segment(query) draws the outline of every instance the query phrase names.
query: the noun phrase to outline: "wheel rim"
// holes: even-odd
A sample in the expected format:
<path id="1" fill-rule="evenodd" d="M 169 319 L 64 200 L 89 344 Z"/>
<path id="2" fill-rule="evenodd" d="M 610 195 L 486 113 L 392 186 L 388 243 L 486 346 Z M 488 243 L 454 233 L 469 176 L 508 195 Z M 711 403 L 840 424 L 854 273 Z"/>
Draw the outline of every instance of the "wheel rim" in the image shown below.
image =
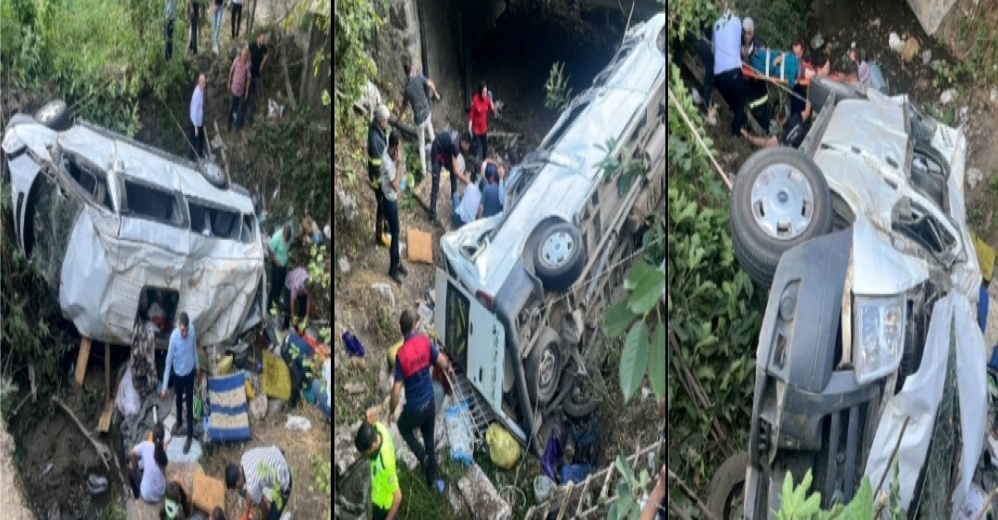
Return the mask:
<path id="1" fill-rule="evenodd" d="M 224 181 L 224 172 L 216 165 L 212 163 L 206 163 L 204 167 L 204 174 L 209 181 L 216 184 L 222 184 Z"/>
<path id="2" fill-rule="evenodd" d="M 567 264 L 574 249 L 574 241 L 571 235 L 567 232 L 561 231 L 550 235 L 543 242 L 541 248 L 541 260 L 547 267 L 554 268 L 560 268 Z"/>
<path id="3" fill-rule="evenodd" d="M 53 120 L 59 111 L 59 106 L 55 103 L 51 103 L 46 105 L 39 111 L 38 115 L 38 119 L 44 122 L 47 122 Z"/>
<path id="4" fill-rule="evenodd" d="M 810 184 L 800 171 L 788 165 L 772 165 L 764 170 L 752 186 L 751 195 L 752 213 L 756 223 L 768 236 L 780 240 L 793 240 L 802 235 L 813 220 L 814 193 Z"/>
<path id="5" fill-rule="evenodd" d="M 545 394 L 547 390 L 553 386 L 557 369 L 557 361 L 556 356 L 551 348 L 546 348 L 543 353 L 539 365 L 539 379 L 538 383 L 539 389 L 539 394 Z"/>

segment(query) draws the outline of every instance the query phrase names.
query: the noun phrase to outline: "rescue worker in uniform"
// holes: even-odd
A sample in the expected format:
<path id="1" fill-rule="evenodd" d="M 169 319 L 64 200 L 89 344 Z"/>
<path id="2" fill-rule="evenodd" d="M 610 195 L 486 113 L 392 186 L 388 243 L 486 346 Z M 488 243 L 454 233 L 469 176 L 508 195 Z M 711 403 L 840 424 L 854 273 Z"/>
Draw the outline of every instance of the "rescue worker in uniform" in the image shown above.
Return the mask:
<path id="1" fill-rule="evenodd" d="M 770 133 L 771 117 L 768 101 L 768 85 L 766 81 L 755 79 L 746 79 L 745 86 L 746 108 L 760 126 L 764 134 Z M 754 22 L 751 18 L 747 17 L 742 20 L 742 37 L 743 41 L 742 54 L 742 60 L 748 62 L 751 58 L 762 46 L 754 32 Z"/>

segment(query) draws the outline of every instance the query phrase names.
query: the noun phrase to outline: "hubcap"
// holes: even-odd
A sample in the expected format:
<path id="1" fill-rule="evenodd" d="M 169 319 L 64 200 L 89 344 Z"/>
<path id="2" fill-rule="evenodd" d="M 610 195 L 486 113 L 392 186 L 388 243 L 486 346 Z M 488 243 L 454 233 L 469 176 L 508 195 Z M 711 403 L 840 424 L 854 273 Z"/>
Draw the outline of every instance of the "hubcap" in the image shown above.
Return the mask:
<path id="1" fill-rule="evenodd" d="M 204 164 L 204 173 L 207 179 L 216 184 L 221 184 L 224 180 L 224 173 L 221 168 L 217 165 L 209 162 Z"/>
<path id="2" fill-rule="evenodd" d="M 764 170 L 752 186 L 751 195 L 752 213 L 756 223 L 768 236 L 781 240 L 792 240 L 801 236 L 809 226 L 813 218 L 814 194 L 809 182 L 799 170 L 788 165 L 772 165 Z"/>
<path id="3" fill-rule="evenodd" d="M 550 387 L 554 382 L 554 378 L 556 371 L 556 358 L 554 353 L 550 348 L 546 348 L 541 357 L 539 369 L 539 389 L 543 390 Z"/>
<path id="4" fill-rule="evenodd" d="M 548 236 L 543 242 L 541 250 L 541 258 L 545 265 L 552 268 L 558 268 L 564 266 L 568 261 L 574 249 L 574 241 L 569 233 L 561 231 Z"/>
<path id="5" fill-rule="evenodd" d="M 58 112 L 58 107 L 56 103 L 50 103 L 45 106 L 39 111 L 38 118 L 43 121 L 49 121 L 53 119 Z"/>

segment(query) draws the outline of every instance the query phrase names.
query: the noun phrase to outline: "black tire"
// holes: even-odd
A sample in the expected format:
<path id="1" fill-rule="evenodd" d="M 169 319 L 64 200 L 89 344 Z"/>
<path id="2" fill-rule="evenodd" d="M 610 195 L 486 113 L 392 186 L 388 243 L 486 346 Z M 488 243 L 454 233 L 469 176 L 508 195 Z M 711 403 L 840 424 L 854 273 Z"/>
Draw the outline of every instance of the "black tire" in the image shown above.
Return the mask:
<path id="1" fill-rule="evenodd" d="M 727 520 L 733 516 L 734 510 L 733 504 L 738 498 L 743 498 L 744 486 L 746 478 L 746 471 L 749 464 L 749 457 L 747 453 L 739 452 L 726 460 L 715 473 L 708 486 L 706 506 L 718 520 Z"/>
<path id="2" fill-rule="evenodd" d="M 569 223 L 559 222 L 540 229 L 535 232 L 538 234 L 534 258 L 535 273 L 547 291 L 563 291 L 569 288 L 579 278 L 585 265 L 585 253 L 581 234 L 575 226 Z"/>
<path id="3" fill-rule="evenodd" d="M 827 183 L 818 166 L 808 157 L 798 150 L 785 147 L 766 148 L 755 153 L 743 164 L 736 178 L 730 201 L 730 220 L 729 225 L 735 254 L 744 270 L 753 281 L 765 287 L 770 285 L 777 266 L 783 253 L 801 243 L 831 231 L 833 218 L 832 199 Z M 781 233 L 779 213 L 788 214 L 792 211 L 805 211 L 805 203 L 810 209 L 810 219 L 803 224 L 803 229 Z M 768 187 L 770 195 L 754 206 L 753 197 L 763 195 L 756 191 L 756 184 L 764 174 L 777 176 Z M 779 220 L 772 231 L 765 230 L 756 219 L 757 210 L 764 219 L 768 210 L 771 220 Z M 788 192 L 796 193 L 793 188 L 801 188 L 801 180 L 811 192 L 788 198 Z M 790 179 L 791 172 L 796 172 L 795 178 Z M 775 172 L 770 167 L 778 167 Z"/>
<path id="4" fill-rule="evenodd" d="M 592 388 L 585 388 L 585 384 L 581 378 L 576 378 L 576 384 L 571 393 L 562 402 L 562 406 L 566 415 L 574 419 L 584 419 L 591 415 L 596 409 L 600 400 L 594 393 Z M 586 363 L 586 369 L 587 373 L 592 374 L 599 370 L 593 363 Z M 586 379 L 591 382 L 591 377 Z"/>
<path id="5" fill-rule="evenodd" d="M 543 407 L 557 395 L 563 362 L 561 358 L 560 337 L 554 330 L 546 326 L 540 335 L 537 343 L 532 349 L 526 360 L 525 371 L 529 396 L 531 404 L 536 403 Z"/>
<path id="6" fill-rule="evenodd" d="M 834 93 L 834 98 L 833 105 L 848 99 L 866 99 L 864 88 L 858 85 L 842 83 L 823 77 L 812 77 L 809 84 L 807 96 L 811 103 L 813 112 L 819 112 L 824 108 L 829 97 Z"/>
<path id="7" fill-rule="evenodd" d="M 218 165 L 210 161 L 205 160 L 198 163 L 198 169 L 201 173 L 204 179 L 213 186 L 220 189 L 228 189 L 230 185 L 230 180 L 226 172 Z"/>
<path id="8" fill-rule="evenodd" d="M 70 127 L 70 116 L 68 108 L 65 102 L 61 100 L 53 100 L 41 107 L 35 114 L 35 120 L 39 123 L 54 131 L 64 131 Z"/>

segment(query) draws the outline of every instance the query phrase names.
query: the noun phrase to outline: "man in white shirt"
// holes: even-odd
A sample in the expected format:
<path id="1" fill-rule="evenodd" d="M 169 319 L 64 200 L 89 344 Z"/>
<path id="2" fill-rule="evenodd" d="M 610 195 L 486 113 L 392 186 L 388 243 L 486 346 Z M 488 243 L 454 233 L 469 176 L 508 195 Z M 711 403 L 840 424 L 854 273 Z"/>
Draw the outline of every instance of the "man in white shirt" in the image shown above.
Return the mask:
<path id="1" fill-rule="evenodd" d="M 477 185 L 477 173 L 471 169 L 468 173 L 470 181 L 465 188 L 463 197 L 459 198 L 456 192 L 452 194 L 452 200 L 454 211 L 452 217 L 452 225 L 455 230 L 465 225 L 474 221 L 478 215 L 482 196 L 481 192 Z"/>
<path id="2" fill-rule="evenodd" d="M 388 138 L 388 146 L 382 157 L 381 175 L 381 187 L 385 201 L 385 216 L 391 237 L 390 248 L 390 262 L 389 275 L 397 284 L 402 285 L 401 276 L 407 275 L 407 270 L 402 264 L 400 258 L 400 237 L 399 212 L 397 200 L 401 177 L 401 160 L 399 152 L 400 143 L 397 133 L 393 132 Z"/>
<path id="3" fill-rule="evenodd" d="M 714 82 L 715 88 L 725 100 L 733 112 L 731 136 L 739 136 L 745 121 L 745 85 L 741 70 L 742 32 L 742 20 L 729 9 L 716 21 L 713 28 L 714 42 Z"/>

